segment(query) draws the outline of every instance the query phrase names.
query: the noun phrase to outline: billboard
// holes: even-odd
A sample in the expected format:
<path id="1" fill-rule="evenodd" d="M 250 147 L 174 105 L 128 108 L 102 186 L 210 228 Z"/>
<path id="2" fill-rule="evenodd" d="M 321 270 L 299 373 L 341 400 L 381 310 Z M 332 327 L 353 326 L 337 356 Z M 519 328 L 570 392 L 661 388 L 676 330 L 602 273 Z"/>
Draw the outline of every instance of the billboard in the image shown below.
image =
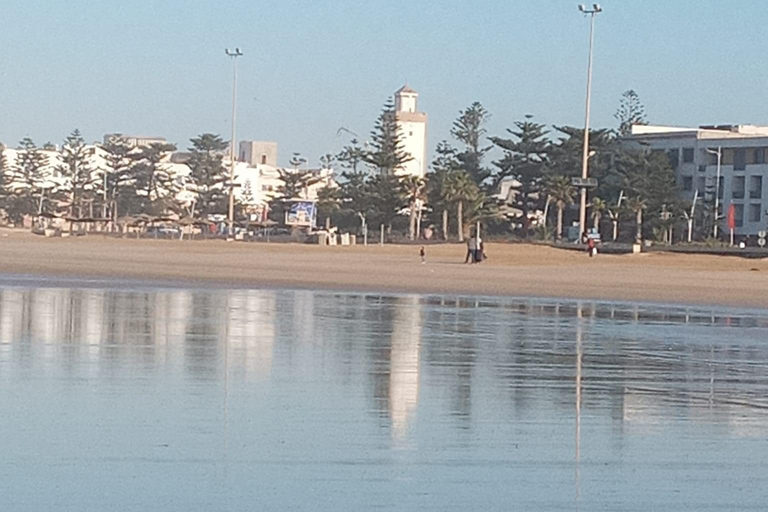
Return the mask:
<path id="1" fill-rule="evenodd" d="M 291 204 L 286 214 L 286 224 L 290 226 L 305 227 L 315 228 L 316 224 L 317 210 L 315 201 L 296 201 Z"/>

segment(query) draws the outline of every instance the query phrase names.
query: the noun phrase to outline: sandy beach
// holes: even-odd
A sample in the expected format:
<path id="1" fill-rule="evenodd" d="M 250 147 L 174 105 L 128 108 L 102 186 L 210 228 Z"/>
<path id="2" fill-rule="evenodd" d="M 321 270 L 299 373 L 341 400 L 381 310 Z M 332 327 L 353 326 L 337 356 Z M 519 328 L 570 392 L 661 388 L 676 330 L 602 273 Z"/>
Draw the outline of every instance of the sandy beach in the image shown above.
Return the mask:
<path id="1" fill-rule="evenodd" d="M 465 246 L 458 244 L 427 246 L 427 264 L 420 264 L 417 246 L 404 245 L 331 247 L 298 244 L 234 243 L 217 240 L 205 241 L 138 240 L 91 236 L 72 238 L 46 238 L 15 230 L 0 230 L 0 272 L 6 275 L 21 274 L 55 278 L 76 278 L 135 279 L 161 284 L 188 286 L 279 287 L 316 288 L 343 290 L 553 297 L 753 307 L 768 308 L 768 261 L 719 256 L 658 253 L 635 255 L 600 255 L 592 260 L 583 253 L 527 244 L 488 244 L 489 259 L 481 265 L 463 265 Z"/>

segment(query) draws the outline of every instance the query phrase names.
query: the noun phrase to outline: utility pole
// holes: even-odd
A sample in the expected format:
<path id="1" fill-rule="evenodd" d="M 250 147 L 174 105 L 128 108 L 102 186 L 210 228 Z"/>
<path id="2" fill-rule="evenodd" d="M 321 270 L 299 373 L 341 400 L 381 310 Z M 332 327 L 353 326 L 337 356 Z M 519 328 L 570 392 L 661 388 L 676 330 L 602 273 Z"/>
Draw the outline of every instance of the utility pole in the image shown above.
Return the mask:
<path id="1" fill-rule="evenodd" d="M 592 8 L 587 8 L 584 4 L 579 4 L 579 10 L 586 15 L 590 16 L 589 56 L 588 61 L 587 78 L 586 99 L 585 116 L 584 139 L 582 161 L 582 184 L 580 188 L 579 237 L 586 231 L 586 218 L 587 192 L 586 181 L 588 177 L 589 141 L 589 134 L 591 95 L 592 68 L 593 56 L 594 24 L 595 16 L 602 11 L 602 7 L 598 4 L 593 4 Z"/>
<path id="2" fill-rule="evenodd" d="M 225 48 L 225 54 L 230 57 L 233 63 L 233 84 L 232 105 L 231 128 L 230 155 L 229 206 L 228 215 L 228 240 L 234 239 L 234 183 L 236 160 L 236 110 L 237 88 L 237 58 L 243 55 L 239 48 L 235 48 L 233 52 Z"/>

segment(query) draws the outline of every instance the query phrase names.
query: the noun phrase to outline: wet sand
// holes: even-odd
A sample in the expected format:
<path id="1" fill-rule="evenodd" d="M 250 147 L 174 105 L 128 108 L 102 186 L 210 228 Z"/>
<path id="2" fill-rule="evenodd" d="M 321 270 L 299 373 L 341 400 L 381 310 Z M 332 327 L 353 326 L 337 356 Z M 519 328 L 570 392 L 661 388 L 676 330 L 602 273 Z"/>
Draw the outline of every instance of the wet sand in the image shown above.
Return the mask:
<path id="1" fill-rule="evenodd" d="M 327 247 L 299 244 L 234 243 L 222 241 L 185 241 L 118 239 L 96 236 L 50 239 L 15 230 L 0 230 L 0 273 L 62 278 L 136 279 L 152 283 L 187 286 L 276 287 L 314 288 L 343 290 L 550 297 L 715 305 L 768 308 L 768 261 L 721 256 L 656 253 L 636 255 L 603 255 L 590 259 L 584 253 L 526 244 L 488 244 L 489 259 L 481 265 L 464 265 L 465 246 L 458 244 L 427 246 L 427 265 L 419 264 L 419 246 L 393 245 L 379 246 Z"/>

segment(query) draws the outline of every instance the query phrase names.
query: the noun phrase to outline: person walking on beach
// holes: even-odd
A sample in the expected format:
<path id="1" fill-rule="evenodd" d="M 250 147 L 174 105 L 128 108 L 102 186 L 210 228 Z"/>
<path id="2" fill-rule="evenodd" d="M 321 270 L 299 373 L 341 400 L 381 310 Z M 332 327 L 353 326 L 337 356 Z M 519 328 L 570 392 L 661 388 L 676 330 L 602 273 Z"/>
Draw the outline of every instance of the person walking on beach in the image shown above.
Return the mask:
<path id="1" fill-rule="evenodd" d="M 477 234 L 474 238 L 475 242 L 474 261 L 476 263 L 481 263 L 483 260 L 483 242 L 482 238 Z"/>
<path id="2" fill-rule="evenodd" d="M 476 247 L 476 241 L 474 236 L 470 236 L 467 241 L 467 252 L 464 263 L 474 263 Z"/>
<path id="3" fill-rule="evenodd" d="M 423 246 L 421 246 L 419 253 L 420 254 L 421 264 L 425 264 L 426 262 L 426 256 L 425 247 Z"/>

